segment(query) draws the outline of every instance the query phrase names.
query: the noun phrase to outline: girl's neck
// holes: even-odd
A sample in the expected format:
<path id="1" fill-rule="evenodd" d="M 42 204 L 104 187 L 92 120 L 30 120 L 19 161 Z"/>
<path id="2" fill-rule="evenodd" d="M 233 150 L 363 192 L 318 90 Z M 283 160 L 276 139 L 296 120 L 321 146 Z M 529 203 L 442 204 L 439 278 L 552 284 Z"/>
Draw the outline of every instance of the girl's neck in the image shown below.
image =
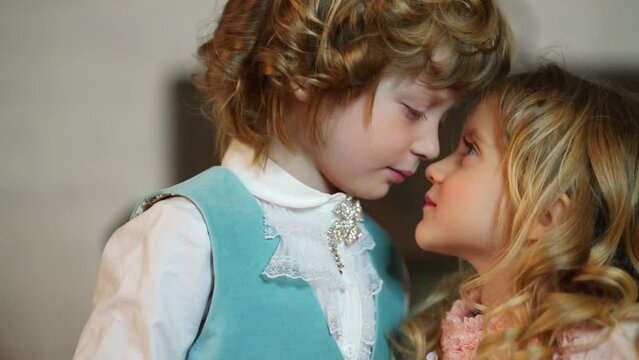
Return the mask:
<path id="1" fill-rule="evenodd" d="M 481 290 L 480 301 L 481 304 L 489 307 L 493 307 L 500 304 L 508 299 L 508 293 L 504 285 L 491 282 L 484 285 Z"/>
<path id="2" fill-rule="evenodd" d="M 320 171 L 312 160 L 305 152 L 300 149 L 292 151 L 287 148 L 279 141 L 276 139 L 271 142 L 269 149 L 269 158 L 276 163 L 283 169 L 302 183 L 312 188 L 325 193 L 333 193 L 337 191 L 322 175 Z"/>
<path id="3" fill-rule="evenodd" d="M 512 295 L 510 289 L 510 271 L 505 270 L 496 274 L 485 284 L 481 287 L 480 303 L 489 307 L 494 307 L 508 300 Z"/>

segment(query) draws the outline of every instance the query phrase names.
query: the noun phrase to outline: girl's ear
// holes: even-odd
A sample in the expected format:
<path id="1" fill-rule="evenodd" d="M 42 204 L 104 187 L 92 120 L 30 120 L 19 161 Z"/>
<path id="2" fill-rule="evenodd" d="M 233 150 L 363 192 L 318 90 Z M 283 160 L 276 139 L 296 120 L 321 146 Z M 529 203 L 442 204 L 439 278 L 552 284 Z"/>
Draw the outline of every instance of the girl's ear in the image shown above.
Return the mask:
<path id="1" fill-rule="evenodd" d="M 293 93 L 296 99 L 301 102 L 307 102 L 309 98 L 309 94 L 303 82 L 299 79 L 293 79 L 289 81 L 289 86 Z"/>
<path id="2" fill-rule="evenodd" d="M 571 202 L 568 196 L 564 193 L 562 193 L 537 221 L 537 222 L 530 235 L 530 240 L 535 241 L 542 237 L 552 229 L 559 224 L 569 207 Z"/>

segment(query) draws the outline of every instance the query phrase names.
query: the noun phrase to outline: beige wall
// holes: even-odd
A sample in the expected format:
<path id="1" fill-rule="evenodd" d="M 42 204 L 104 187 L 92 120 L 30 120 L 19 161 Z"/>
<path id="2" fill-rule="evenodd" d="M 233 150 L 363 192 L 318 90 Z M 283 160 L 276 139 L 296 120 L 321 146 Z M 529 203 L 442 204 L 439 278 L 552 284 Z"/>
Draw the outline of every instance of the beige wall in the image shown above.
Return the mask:
<path id="1" fill-rule="evenodd" d="M 126 215 L 135 199 L 151 189 L 167 184 L 170 175 L 166 163 L 169 152 L 169 87 L 176 77 L 184 77 L 194 71 L 196 42 L 213 18 L 215 1 L 200 0 L 187 2 L 161 0 L 55 1 L 4 0 L 0 12 L 0 244 L 0 359 L 68 359 L 72 356 L 77 338 L 89 311 L 96 274 L 102 248 L 108 236 Z"/>
<path id="2" fill-rule="evenodd" d="M 214 1 L 197 0 L 184 2 L 160 0 L 62 1 L 4 0 L 0 14 L 0 359 L 69 359 L 88 313 L 101 251 L 108 236 L 122 221 L 136 198 L 171 181 L 170 89 L 175 80 L 186 77 L 196 69 L 194 53 L 198 39 L 205 35 L 220 6 Z M 548 45 L 563 53 L 568 65 L 578 67 L 639 67 L 639 49 L 637 45 L 639 2 L 635 0 L 502 0 L 520 42 L 522 59 Z"/>

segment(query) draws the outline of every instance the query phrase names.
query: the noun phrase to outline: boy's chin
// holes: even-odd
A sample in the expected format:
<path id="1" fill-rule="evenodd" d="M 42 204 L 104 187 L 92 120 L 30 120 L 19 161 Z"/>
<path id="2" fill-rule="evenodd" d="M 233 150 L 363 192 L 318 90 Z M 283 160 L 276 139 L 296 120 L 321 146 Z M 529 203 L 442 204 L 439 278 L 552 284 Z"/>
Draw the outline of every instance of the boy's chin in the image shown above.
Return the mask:
<path id="1" fill-rule="evenodd" d="M 380 199 L 384 197 L 388 194 L 390 188 L 389 184 L 384 186 L 379 186 L 374 188 L 366 189 L 361 188 L 357 189 L 352 189 L 352 191 L 344 191 L 348 194 L 355 198 L 363 200 L 376 200 Z"/>

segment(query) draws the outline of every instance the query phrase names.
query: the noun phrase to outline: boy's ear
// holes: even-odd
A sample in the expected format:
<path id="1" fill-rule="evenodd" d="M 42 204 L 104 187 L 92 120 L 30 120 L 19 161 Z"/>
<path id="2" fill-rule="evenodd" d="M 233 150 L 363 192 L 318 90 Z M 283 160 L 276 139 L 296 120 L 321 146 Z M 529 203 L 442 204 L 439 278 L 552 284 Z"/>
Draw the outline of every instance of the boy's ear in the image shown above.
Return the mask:
<path id="1" fill-rule="evenodd" d="M 563 192 L 548 209 L 544 213 L 538 220 L 530 235 L 530 240 L 535 241 L 544 236 L 560 222 L 568 210 L 571 202 L 568 196 Z"/>
<path id="2" fill-rule="evenodd" d="M 301 102 L 307 102 L 309 98 L 308 90 L 306 88 L 304 84 L 301 80 L 302 79 L 292 79 L 290 80 L 289 81 L 289 86 L 293 93 L 296 99 Z"/>

